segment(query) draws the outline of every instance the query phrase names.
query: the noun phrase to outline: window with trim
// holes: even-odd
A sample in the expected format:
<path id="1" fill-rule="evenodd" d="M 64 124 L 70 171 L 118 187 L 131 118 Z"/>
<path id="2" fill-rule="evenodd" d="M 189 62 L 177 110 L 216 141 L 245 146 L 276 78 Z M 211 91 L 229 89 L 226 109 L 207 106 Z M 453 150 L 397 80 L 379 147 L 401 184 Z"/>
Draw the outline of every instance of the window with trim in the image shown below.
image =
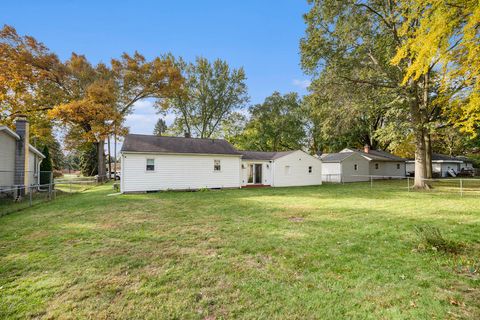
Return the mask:
<path id="1" fill-rule="evenodd" d="M 309 166 L 308 169 L 308 173 L 312 173 L 313 171 L 313 170 L 312 166 Z"/>
<path id="2" fill-rule="evenodd" d="M 221 161 L 219 160 L 214 160 L 214 171 L 221 171 Z"/>
<path id="3" fill-rule="evenodd" d="M 377 163 L 375 163 L 375 169 L 379 169 L 379 164 Z"/>
<path id="4" fill-rule="evenodd" d="M 396 165 L 397 169 L 400 169 L 400 164 L 398 164 Z"/>
<path id="5" fill-rule="evenodd" d="M 155 160 L 153 159 L 147 159 L 146 162 L 146 171 L 154 171 L 155 169 Z"/>
<path id="6" fill-rule="evenodd" d="M 354 170 L 357 171 L 358 167 L 358 165 L 356 164 L 354 164 Z"/>

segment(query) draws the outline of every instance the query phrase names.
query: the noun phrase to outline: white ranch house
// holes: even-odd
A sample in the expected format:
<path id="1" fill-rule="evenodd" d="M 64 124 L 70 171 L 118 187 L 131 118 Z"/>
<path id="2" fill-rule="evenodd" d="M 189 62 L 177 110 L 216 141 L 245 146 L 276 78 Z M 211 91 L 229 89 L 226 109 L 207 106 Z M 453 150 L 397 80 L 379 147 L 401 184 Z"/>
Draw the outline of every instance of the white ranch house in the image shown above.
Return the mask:
<path id="1" fill-rule="evenodd" d="M 130 134 L 126 136 L 121 151 L 121 177 L 120 188 L 122 193 L 167 190 L 183 190 L 207 188 L 237 188 L 253 186 L 270 186 L 274 187 L 316 185 L 321 184 L 321 161 L 300 150 L 283 152 L 270 152 L 238 151 L 231 144 L 224 140 L 158 136 Z"/>
<path id="2" fill-rule="evenodd" d="M 378 179 L 398 178 L 405 177 L 406 174 L 405 159 L 396 156 L 387 152 L 379 150 L 372 150 L 367 146 L 362 150 L 348 148 L 344 149 L 338 153 L 325 154 L 320 157 L 322 161 L 322 181 L 327 182 L 349 182 L 368 181 L 371 177 Z"/>

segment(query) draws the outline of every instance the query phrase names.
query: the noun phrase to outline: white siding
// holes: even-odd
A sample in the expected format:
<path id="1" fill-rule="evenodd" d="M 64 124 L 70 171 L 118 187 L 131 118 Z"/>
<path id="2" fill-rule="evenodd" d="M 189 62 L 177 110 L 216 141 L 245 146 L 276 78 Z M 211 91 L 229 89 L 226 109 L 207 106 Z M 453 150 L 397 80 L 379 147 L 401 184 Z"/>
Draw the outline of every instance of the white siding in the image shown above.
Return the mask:
<path id="1" fill-rule="evenodd" d="M 325 182 L 337 182 L 337 183 L 341 182 L 341 163 L 337 162 L 338 163 L 326 163 L 322 162 L 322 181 Z"/>
<path id="2" fill-rule="evenodd" d="M 293 186 L 320 185 L 322 182 L 322 164 L 320 160 L 302 151 L 297 151 L 275 160 L 273 169 L 274 171 L 272 185 L 276 187 Z M 289 173 L 286 172 L 285 167 L 290 166 Z M 307 172 L 310 165 L 312 168 L 312 173 Z"/>
<path id="3" fill-rule="evenodd" d="M 406 164 L 406 170 L 407 174 L 412 173 L 415 171 L 415 163 L 412 161 L 408 161 Z"/>
<path id="4" fill-rule="evenodd" d="M 342 170 L 342 181 L 346 182 L 369 181 L 369 161 L 362 156 L 355 153 L 350 156 L 346 158 L 341 162 Z M 357 170 L 355 170 L 355 165 L 357 165 Z"/>
<path id="5" fill-rule="evenodd" d="M 39 182 L 39 176 L 38 172 L 39 168 L 39 162 L 41 161 L 40 157 L 33 152 L 29 150 L 29 158 L 28 179 L 28 184 L 31 185 L 38 184 Z"/>
<path id="6" fill-rule="evenodd" d="M 15 150 L 16 140 L 10 135 L 4 132 L 0 131 L 0 187 L 9 187 L 13 186 L 14 182 L 14 177 L 15 155 Z"/>
<path id="7" fill-rule="evenodd" d="M 161 190 L 177 190 L 207 188 L 236 188 L 240 187 L 240 157 L 220 155 L 211 155 L 145 154 L 123 153 L 121 159 L 121 168 L 122 172 L 121 181 L 122 192 L 137 192 Z M 151 159 L 155 159 L 155 170 L 152 172 L 146 171 L 146 158 Z M 214 171 L 214 160 L 221 160 L 221 171 Z"/>

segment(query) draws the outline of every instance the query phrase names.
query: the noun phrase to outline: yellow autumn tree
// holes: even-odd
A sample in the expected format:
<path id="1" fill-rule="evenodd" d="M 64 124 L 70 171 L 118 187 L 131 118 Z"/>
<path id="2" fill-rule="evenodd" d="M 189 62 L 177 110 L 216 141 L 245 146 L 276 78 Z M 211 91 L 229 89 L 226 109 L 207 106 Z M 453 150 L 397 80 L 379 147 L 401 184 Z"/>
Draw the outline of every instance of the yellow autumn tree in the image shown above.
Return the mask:
<path id="1" fill-rule="evenodd" d="M 399 31 L 399 36 L 405 39 L 403 45 L 399 47 L 395 56 L 392 60 L 392 64 L 399 65 L 406 60 L 410 61 L 402 83 L 406 84 L 410 79 L 417 80 L 427 75 L 433 70 L 440 73 L 440 91 L 443 96 L 442 101 L 443 110 L 452 124 L 458 127 L 463 131 L 475 137 L 478 133 L 480 118 L 480 2 L 476 0 L 448 1 L 439 0 L 402 0 L 403 23 Z"/>

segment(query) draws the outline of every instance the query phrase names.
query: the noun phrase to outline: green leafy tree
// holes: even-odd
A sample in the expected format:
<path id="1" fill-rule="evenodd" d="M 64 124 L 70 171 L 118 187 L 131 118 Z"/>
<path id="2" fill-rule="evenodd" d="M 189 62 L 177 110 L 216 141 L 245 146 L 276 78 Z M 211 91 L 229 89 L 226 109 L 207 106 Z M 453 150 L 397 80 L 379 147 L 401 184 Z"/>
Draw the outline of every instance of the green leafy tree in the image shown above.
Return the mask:
<path id="1" fill-rule="evenodd" d="M 175 65 L 180 69 L 185 80 L 182 91 L 175 92 L 172 97 L 163 100 L 156 105 L 163 111 L 170 110 L 176 115 L 176 119 L 172 127 L 173 132 L 186 132 L 195 137 L 206 138 L 210 137 L 221 130 L 221 126 L 224 120 L 228 118 L 233 112 L 243 109 L 248 100 L 247 87 L 245 82 L 246 78 L 243 68 L 235 69 L 231 69 L 227 62 L 217 59 L 212 63 L 204 58 L 197 58 L 195 63 L 187 63 L 180 59 Z"/>
<path id="2" fill-rule="evenodd" d="M 93 143 L 87 142 L 80 148 L 79 163 L 80 170 L 83 176 L 93 176 L 98 174 L 98 154 L 97 156 L 98 149 Z"/>
<path id="3" fill-rule="evenodd" d="M 240 148 L 252 150 L 273 151 L 293 150 L 300 149 L 304 147 L 306 137 L 305 128 L 305 119 L 300 100 L 296 93 L 290 93 L 283 95 L 275 91 L 271 96 L 267 97 L 263 103 L 255 105 L 250 108 L 251 117 L 246 126 L 241 137 L 237 143 Z"/>
<path id="4" fill-rule="evenodd" d="M 352 90 L 379 93 L 386 97 L 381 106 L 401 109 L 408 113 L 408 122 L 415 146 L 415 188 L 426 188 L 428 146 L 426 142 L 429 133 L 429 113 L 432 109 L 430 100 L 432 91 L 429 74 L 417 79 L 412 78 L 405 84 L 403 80 L 412 62 L 405 58 L 396 65 L 390 64 L 397 51 L 409 38 L 410 34 L 404 35 L 399 32 L 405 17 L 407 8 L 400 2 L 392 1 L 358 0 L 311 0 L 311 10 L 305 15 L 306 33 L 300 44 L 302 65 L 303 69 L 317 79 L 326 73 L 330 85 L 349 86 Z"/>

